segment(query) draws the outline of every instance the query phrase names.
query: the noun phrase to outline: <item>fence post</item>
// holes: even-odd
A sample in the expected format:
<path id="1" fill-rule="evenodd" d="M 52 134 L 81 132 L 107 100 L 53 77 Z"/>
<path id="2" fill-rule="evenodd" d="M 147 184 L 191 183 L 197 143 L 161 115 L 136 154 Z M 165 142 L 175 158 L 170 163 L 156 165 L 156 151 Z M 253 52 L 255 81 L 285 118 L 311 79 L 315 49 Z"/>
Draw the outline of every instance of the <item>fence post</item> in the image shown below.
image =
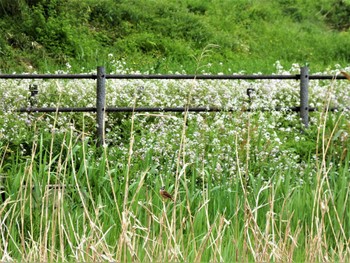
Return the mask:
<path id="1" fill-rule="evenodd" d="M 30 94 L 31 92 L 29 100 L 30 103 L 30 107 L 36 106 L 36 96 L 38 93 L 38 85 L 34 84 L 33 84 L 29 86 Z"/>
<path id="2" fill-rule="evenodd" d="M 302 123 L 306 129 L 307 127 L 308 129 L 309 122 L 308 124 L 309 114 L 309 109 L 308 96 L 309 76 L 309 71 L 308 67 L 302 67 L 300 71 L 300 115 Z"/>
<path id="3" fill-rule="evenodd" d="M 99 66 L 98 68 L 97 66 L 97 83 L 96 98 L 96 102 L 97 124 L 97 145 L 100 146 L 104 144 L 105 138 L 105 134 L 104 130 L 105 126 L 105 117 L 104 119 L 105 111 L 105 86 L 106 78 L 105 69 L 103 66 Z"/>

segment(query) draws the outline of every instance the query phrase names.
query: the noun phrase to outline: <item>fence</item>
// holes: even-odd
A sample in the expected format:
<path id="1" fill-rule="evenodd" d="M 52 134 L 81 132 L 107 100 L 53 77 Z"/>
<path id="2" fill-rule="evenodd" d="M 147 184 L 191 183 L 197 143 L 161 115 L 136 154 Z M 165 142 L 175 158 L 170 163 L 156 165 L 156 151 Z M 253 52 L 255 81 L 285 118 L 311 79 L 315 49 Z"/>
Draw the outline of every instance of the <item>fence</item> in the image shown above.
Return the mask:
<path id="1" fill-rule="evenodd" d="M 104 143 L 104 131 L 105 123 L 104 114 L 110 112 L 153 112 L 157 111 L 164 112 L 182 112 L 186 111 L 195 112 L 212 112 L 223 111 L 219 108 L 196 107 L 198 108 L 188 107 L 169 107 L 165 108 L 157 107 L 140 107 L 136 108 L 130 107 L 105 107 L 105 84 L 107 79 L 169 79 L 177 79 L 182 80 L 186 79 L 217 80 L 262 80 L 266 79 L 283 80 L 300 80 L 300 106 L 292 107 L 288 108 L 292 111 L 299 111 L 301 119 L 303 125 L 307 128 L 309 123 L 309 111 L 315 111 L 315 108 L 309 108 L 308 99 L 308 92 L 309 80 L 332 80 L 336 78 L 332 75 L 309 75 L 309 71 L 308 67 L 301 67 L 300 74 L 290 75 L 172 75 L 140 74 L 126 75 L 118 74 L 106 74 L 104 67 L 97 67 L 97 74 L 0 74 L 0 79 L 95 79 L 97 84 L 96 93 L 96 107 L 64 108 L 38 108 L 34 107 L 24 108 L 20 108 L 18 112 L 96 112 L 97 132 L 97 138 L 100 145 Z M 38 93 L 37 88 L 33 85 L 30 90 L 33 97 Z M 339 76 L 335 79 L 347 79 L 347 76 Z M 249 89 L 247 92 L 249 97 Z M 277 107 L 275 110 L 279 110 Z"/>

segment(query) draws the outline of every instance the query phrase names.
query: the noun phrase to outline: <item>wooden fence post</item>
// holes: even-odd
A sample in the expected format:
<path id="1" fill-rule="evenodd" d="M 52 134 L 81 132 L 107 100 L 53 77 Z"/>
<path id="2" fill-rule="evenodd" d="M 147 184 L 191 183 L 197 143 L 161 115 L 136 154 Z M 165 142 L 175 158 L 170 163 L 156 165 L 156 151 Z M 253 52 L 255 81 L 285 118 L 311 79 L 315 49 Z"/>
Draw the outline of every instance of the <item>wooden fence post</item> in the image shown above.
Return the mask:
<path id="1" fill-rule="evenodd" d="M 96 100 L 96 104 L 97 126 L 97 144 L 98 146 L 102 146 L 104 144 L 105 140 L 105 97 L 106 93 L 105 90 L 105 86 L 106 78 L 105 69 L 103 66 L 99 66 L 98 68 L 97 66 L 97 81 Z"/>
<path id="2" fill-rule="evenodd" d="M 302 123 L 306 129 L 309 125 L 309 107 L 308 96 L 309 76 L 309 71 L 308 67 L 302 67 L 300 71 L 300 115 Z"/>

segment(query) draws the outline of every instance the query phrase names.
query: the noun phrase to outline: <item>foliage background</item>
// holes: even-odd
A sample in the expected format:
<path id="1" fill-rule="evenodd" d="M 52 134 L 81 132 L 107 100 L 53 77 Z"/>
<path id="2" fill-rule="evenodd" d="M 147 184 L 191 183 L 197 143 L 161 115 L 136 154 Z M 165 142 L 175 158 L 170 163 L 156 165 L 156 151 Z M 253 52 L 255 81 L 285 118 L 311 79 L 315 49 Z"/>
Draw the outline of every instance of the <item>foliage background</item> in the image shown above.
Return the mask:
<path id="1" fill-rule="evenodd" d="M 14 79 L 0 81 L 0 261 L 57 262 L 123 261 L 210 262 L 214 261 L 261 262 L 275 261 L 280 262 L 348 262 L 350 257 L 349 234 L 350 222 L 349 145 L 349 84 L 348 80 L 310 81 L 310 107 L 317 107 L 320 111 L 310 113 L 310 127 L 306 130 L 301 127 L 298 113 L 288 111 L 288 106 L 297 106 L 299 101 L 299 82 L 266 80 L 215 81 L 107 80 L 107 106 L 199 106 L 236 107 L 237 111 L 214 113 L 119 113 L 106 116 L 106 146 L 95 146 L 95 113 L 72 114 L 42 113 L 20 114 L 16 109 L 34 104 L 40 107 L 94 106 L 95 80 L 36 80 Z M 301 65 L 310 64 L 311 70 L 337 77 L 341 70 L 349 73 L 349 1 L 292 1 L 224 1 L 187 0 L 182 1 L 42 0 L 0 0 L 0 67 L 2 72 L 52 72 L 57 73 L 94 72 L 97 65 L 106 64 L 108 72 L 117 74 L 132 73 L 252 73 L 297 74 Z M 175 203 L 163 202 L 157 190 L 163 185 L 177 198 Z M 39 94 L 31 102 L 28 86 L 38 84 Z M 338 107 L 344 111 L 327 112 L 327 107 Z M 255 92 L 247 99 L 246 88 L 253 88 Z M 263 111 L 277 106 L 285 109 L 281 111 Z"/>
<path id="2" fill-rule="evenodd" d="M 211 72 L 223 72 L 228 73 L 232 71 L 261 72 L 274 72 L 273 63 L 278 60 L 288 68 L 294 63 L 304 64 L 309 63 L 314 71 L 322 71 L 335 64 L 345 65 L 350 59 L 350 39 L 349 35 L 350 17 L 350 0 L 288 0 L 284 1 L 262 0 L 196 0 L 175 1 L 155 0 L 88 0 L 84 1 L 72 0 L 0 0 L 0 62 L 2 72 L 23 71 L 34 71 L 45 72 L 60 68 L 68 62 L 72 67 L 72 71 L 78 72 L 95 69 L 97 65 L 107 64 L 109 54 L 114 54 L 118 60 L 124 59 L 129 67 L 142 71 L 163 72 L 178 71 L 181 64 L 188 73 L 194 73 L 196 65 L 195 59 L 209 43 L 220 46 L 209 59 L 212 64 Z"/>

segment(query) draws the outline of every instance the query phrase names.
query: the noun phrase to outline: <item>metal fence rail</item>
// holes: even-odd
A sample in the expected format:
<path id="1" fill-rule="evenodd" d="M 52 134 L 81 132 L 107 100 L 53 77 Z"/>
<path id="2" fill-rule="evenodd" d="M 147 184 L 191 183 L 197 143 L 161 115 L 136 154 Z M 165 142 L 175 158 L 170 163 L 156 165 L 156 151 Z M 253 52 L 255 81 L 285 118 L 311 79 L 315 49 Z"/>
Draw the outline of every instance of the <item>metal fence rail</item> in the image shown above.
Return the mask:
<path id="1" fill-rule="evenodd" d="M 137 108 L 131 107 L 106 107 L 105 112 L 109 113 L 118 112 L 186 112 L 184 111 L 193 112 L 219 112 L 224 111 L 228 112 L 243 111 L 249 112 L 251 111 L 255 111 L 257 110 L 252 110 L 248 108 L 247 109 L 229 108 L 207 107 L 135 107 Z M 59 108 L 51 107 L 41 108 L 30 107 L 26 108 L 21 108 L 17 111 L 24 113 L 49 112 L 97 112 L 97 108 L 95 107 L 66 108 Z M 292 107 L 286 108 L 276 107 L 273 109 L 259 109 L 259 111 L 279 111 L 283 110 L 295 112 L 299 112 L 301 107 Z M 316 111 L 316 108 L 309 108 L 309 111 Z"/>
<path id="2" fill-rule="evenodd" d="M 300 80 L 300 74 L 288 75 L 222 75 L 194 75 L 172 74 L 162 74 L 164 75 L 156 74 L 105 74 L 105 79 L 176 79 L 180 80 L 191 79 L 214 80 L 269 80 L 267 79 L 276 80 L 287 80 L 289 79 Z M 98 74 L 0 74 L 0 79 L 97 79 Z M 308 79 L 321 80 L 330 80 L 334 79 L 334 75 L 310 75 Z M 346 77 L 339 75 L 336 79 L 346 79 Z"/>
<path id="3" fill-rule="evenodd" d="M 224 109 L 213 107 L 149 107 L 139 107 L 135 108 L 131 107 L 104 107 L 106 94 L 105 85 L 107 79 L 143 79 L 147 80 L 155 79 L 184 80 L 188 79 L 199 80 L 300 80 L 300 106 L 288 107 L 288 111 L 299 112 L 303 124 L 307 129 L 309 122 L 308 112 L 318 110 L 315 108 L 309 108 L 308 99 L 308 92 L 309 80 L 331 80 L 335 79 L 340 80 L 348 78 L 340 75 L 336 77 L 332 75 L 309 75 L 309 71 L 308 67 L 301 67 L 300 74 L 290 75 L 177 75 L 139 74 L 105 74 L 105 67 L 97 67 L 97 74 L 0 74 L 0 79 L 95 79 L 97 84 L 96 93 L 96 107 L 92 107 L 52 108 L 54 107 L 40 108 L 33 107 L 25 108 L 20 108 L 18 112 L 25 112 L 29 113 L 34 112 L 96 112 L 97 132 L 98 142 L 100 145 L 104 143 L 104 131 L 105 123 L 104 114 L 110 112 L 183 112 L 187 111 L 192 112 L 208 112 L 231 111 L 238 111 L 234 108 L 228 109 Z M 31 89 L 32 97 L 39 91 Z M 278 107 L 273 110 L 282 110 Z M 247 112 L 251 109 L 245 109 Z M 337 110 L 335 108 L 330 110 Z"/>
<path id="4" fill-rule="evenodd" d="M 184 111 L 193 112 L 234 112 L 239 111 L 243 112 L 264 111 L 281 111 L 300 112 L 300 106 L 296 106 L 294 107 L 276 107 L 272 109 L 270 108 L 262 108 L 254 110 L 249 108 L 244 109 L 232 108 L 205 107 L 148 107 L 106 107 L 105 110 L 106 113 L 124 112 L 126 113 L 137 112 L 186 112 Z M 48 107 L 41 108 L 31 107 L 24 108 L 26 107 L 18 109 L 18 112 L 25 113 L 37 113 L 41 112 L 52 113 L 59 112 L 63 113 L 84 112 L 90 112 L 97 113 L 97 107 L 66 107 L 64 108 Z M 333 107 L 328 109 L 328 111 L 337 111 L 345 109 L 349 110 L 349 107 L 343 108 Z M 307 111 L 312 112 L 323 110 L 324 109 L 319 108 L 309 107 Z"/>

